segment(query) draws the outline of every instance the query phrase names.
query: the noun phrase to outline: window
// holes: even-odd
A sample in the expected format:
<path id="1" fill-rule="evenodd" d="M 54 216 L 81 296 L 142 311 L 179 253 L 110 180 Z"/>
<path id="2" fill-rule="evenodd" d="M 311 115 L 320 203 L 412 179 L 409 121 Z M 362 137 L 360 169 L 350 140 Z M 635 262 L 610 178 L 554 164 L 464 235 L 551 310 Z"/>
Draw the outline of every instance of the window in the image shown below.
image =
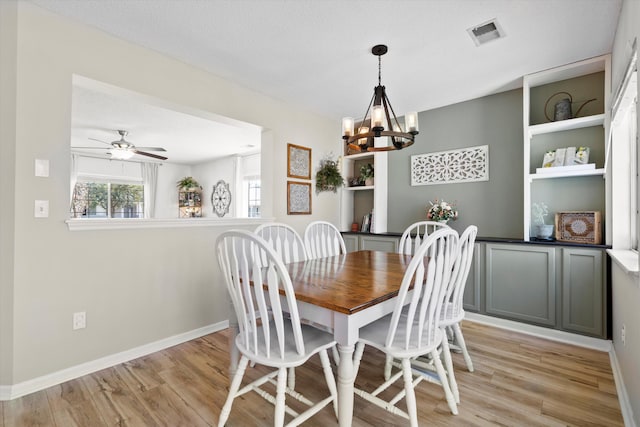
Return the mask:
<path id="1" fill-rule="evenodd" d="M 96 181 L 79 181 L 76 184 L 71 205 L 71 218 L 144 218 L 144 192 L 143 185 L 139 183 L 104 182 Z"/>
<path id="2" fill-rule="evenodd" d="M 637 110 L 637 71 L 635 67 L 635 62 L 631 62 L 633 67 L 628 74 L 617 98 L 614 102 L 614 109 L 611 128 L 612 136 L 612 176 L 613 182 L 611 187 L 613 216 L 614 220 L 612 225 L 613 237 L 612 241 L 614 249 L 638 250 L 638 228 L 640 201 L 638 197 L 638 155 Z"/>
<path id="3" fill-rule="evenodd" d="M 246 181 L 247 207 L 248 205 L 247 214 L 248 218 L 260 218 L 260 199 L 261 195 L 260 188 L 260 179 L 252 179 Z"/>

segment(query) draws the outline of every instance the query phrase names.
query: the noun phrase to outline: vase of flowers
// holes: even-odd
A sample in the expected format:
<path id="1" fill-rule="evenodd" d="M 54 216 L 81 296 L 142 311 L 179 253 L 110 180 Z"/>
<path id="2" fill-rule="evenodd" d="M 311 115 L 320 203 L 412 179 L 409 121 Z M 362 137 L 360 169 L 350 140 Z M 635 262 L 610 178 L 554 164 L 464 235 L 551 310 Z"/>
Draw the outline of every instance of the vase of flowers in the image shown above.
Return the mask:
<path id="1" fill-rule="evenodd" d="M 436 199 L 435 202 L 429 201 L 430 205 L 427 209 L 427 219 L 431 221 L 436 221 L 441 222 L 446 224 L 450 220 L 456 220 L 458 216 L 458 212 L 454 204 L 441 200 Z"/>

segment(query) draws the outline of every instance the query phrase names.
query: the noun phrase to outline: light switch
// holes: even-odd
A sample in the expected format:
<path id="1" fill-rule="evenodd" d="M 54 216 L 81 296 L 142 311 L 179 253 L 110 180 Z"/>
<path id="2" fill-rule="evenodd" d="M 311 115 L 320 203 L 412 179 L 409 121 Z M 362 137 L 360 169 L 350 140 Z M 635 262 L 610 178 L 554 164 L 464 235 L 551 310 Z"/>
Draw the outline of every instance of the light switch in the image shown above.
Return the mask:
<path id="1" fill-rule="evenodd" d="M 43 159 L 35 159 L 35 176 L 38 177 L 48 177 L 49 175 L 49 160 Z"/>
<path id="2" fill-rule="evenodd" d="M 35 200 L 35 209 L 34 214 L 36 218 L 44 218 L 48 217 L 49 211 L 49 201 L 47 200 Z"/>

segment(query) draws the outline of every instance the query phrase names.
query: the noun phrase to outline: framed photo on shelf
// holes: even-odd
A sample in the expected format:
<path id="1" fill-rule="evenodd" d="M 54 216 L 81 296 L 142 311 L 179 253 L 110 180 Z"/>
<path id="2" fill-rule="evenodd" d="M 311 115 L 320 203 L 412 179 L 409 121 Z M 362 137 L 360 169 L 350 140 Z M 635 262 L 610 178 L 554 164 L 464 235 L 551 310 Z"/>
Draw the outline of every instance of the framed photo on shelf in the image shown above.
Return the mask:
<path id="1" fill-rule="evenodd" d="M 287 215 L 307 214 L 312 214 L 311 205 L 311 183 L 288 181 L 287 184 Z"/>
<path id="2" fill-rule="evenodd" d="M 311 149 L 306 147 L 292 144 L 287 144 L 287 176 L 291 178 L 306 179 L 311 180 Z"/>

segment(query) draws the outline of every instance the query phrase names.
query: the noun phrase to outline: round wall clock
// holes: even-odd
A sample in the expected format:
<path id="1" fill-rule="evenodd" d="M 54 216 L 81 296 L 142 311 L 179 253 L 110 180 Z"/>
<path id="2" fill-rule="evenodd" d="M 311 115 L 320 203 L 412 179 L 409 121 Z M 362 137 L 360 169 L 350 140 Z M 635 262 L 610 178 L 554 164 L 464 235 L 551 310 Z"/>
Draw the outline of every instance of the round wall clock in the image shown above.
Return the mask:
<path id="1" fill-rule="evenodd" d="M 219 217 L 223 217 L 227 212 L 228 214 L 231 201 L 231 194 L 229 188 L 229 184 L 223 180 L 219 180 L 213 188 L 213 192 L 211 197 L 211 201 L 213 206 L 213 210 Z"/>

